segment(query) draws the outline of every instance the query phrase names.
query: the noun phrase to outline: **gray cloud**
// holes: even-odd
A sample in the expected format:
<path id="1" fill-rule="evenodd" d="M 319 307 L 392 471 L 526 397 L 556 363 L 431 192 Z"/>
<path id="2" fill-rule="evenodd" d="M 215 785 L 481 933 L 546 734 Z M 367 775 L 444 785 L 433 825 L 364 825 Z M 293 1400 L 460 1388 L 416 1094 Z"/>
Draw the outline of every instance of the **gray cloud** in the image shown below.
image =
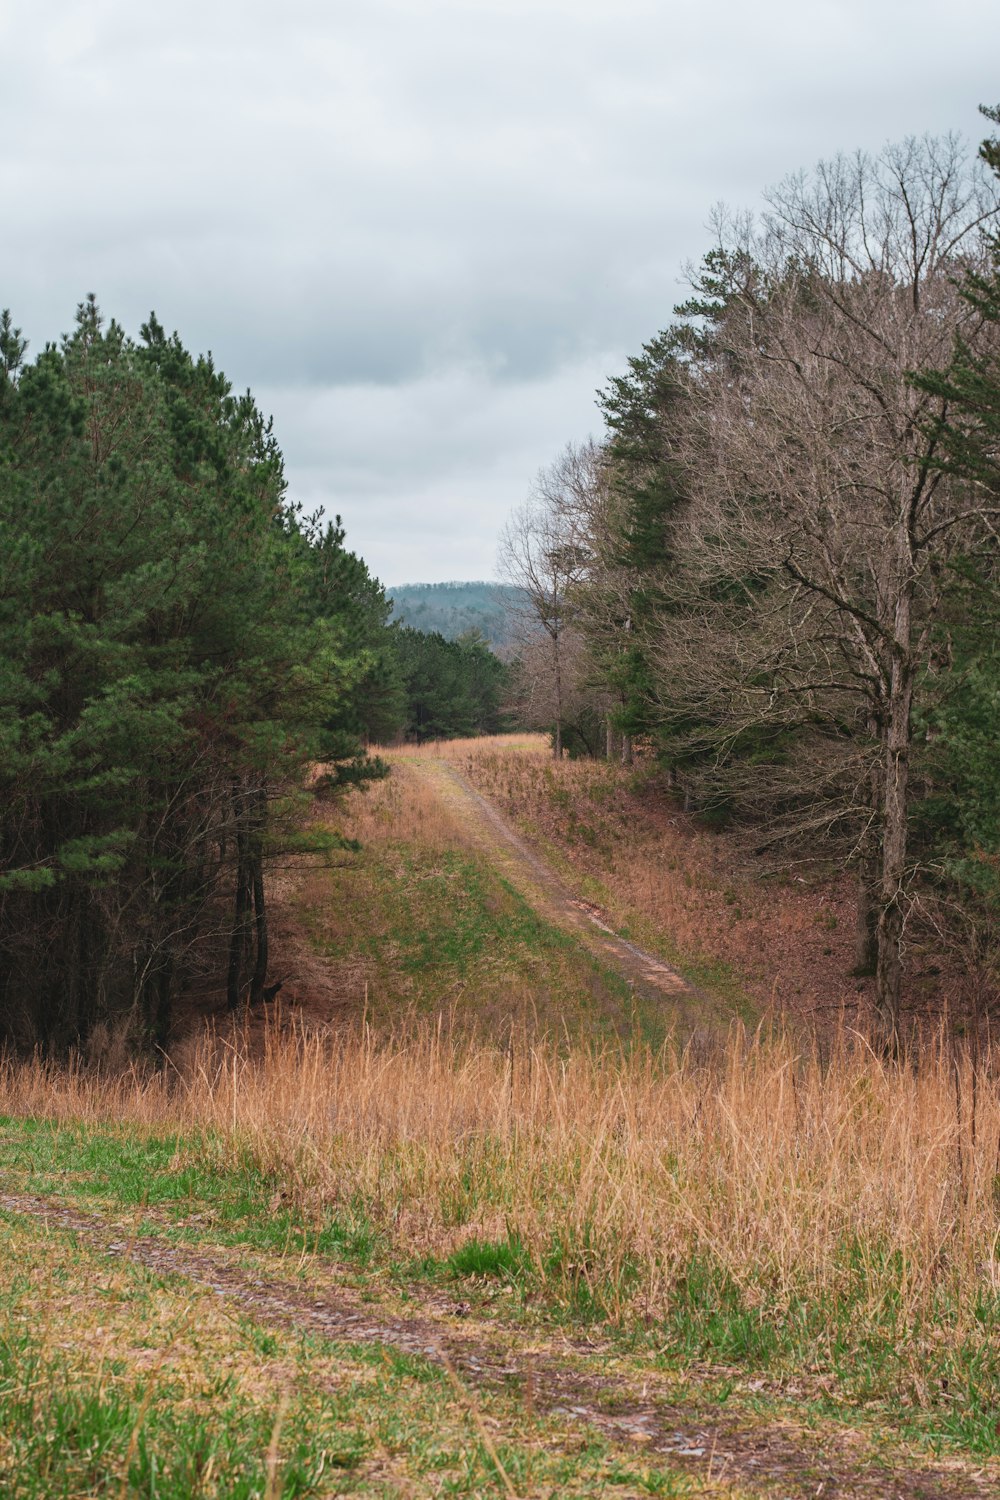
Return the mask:
<path id="1" fill-rule="evenodd" d="M 93 288 L 107 311 L 135 329 L 151 307 L 195 349 L 210 348 L 237 386 L 250 385 L 271 410 L 297 491 L 344 514 L 349 537 L 387 581 L 489 573 L 498 524 L 548 456 L 597 427 L 593 389 L 668 318 L 684 263 L 707 247 L 706 219 L 716 200 L 752 205 L 765 185 L 821 156 L 927 130 L 980 130 L 975 104 L 993 99 L 1000 19 L 991 0 L 956 0 L 944 13 L 924 0 L 714 6 L 649 0 L 367 0 L 366 4 L 205 0 L 136 7 L 123 0 L 52 0 L 43 8 L 16 1 L 0 13 L 7 124 L 0 149 L 0 187 L 5 217 L 0 293 L 36 346 L 68 326 L 76 300 Z"/>

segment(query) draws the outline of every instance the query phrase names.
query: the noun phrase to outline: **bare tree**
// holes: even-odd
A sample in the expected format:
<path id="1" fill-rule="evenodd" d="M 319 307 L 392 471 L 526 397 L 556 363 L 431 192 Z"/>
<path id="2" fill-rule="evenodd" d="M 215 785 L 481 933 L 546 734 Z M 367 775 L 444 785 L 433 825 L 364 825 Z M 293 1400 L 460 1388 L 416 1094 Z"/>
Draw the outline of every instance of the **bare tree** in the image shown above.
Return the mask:
<path id="1" fill-rule="evenodd" d="M 555 463 L 540 472 L 528 500 L 515 510 L 500 534 L 498 566 L 502 577 L 522 591 L 525 618 L 546 638 L 550 672 L 554 756 L 562 757 L 567 693 L 567 635 L 574 616 L 574 592 L 586 570 L 588 554 L 581 516 L 578 488 L 580 479 L 577 450 L 569 446 Z"/>
<path id="2" fill-rule="evenodd" d="M 561 696 L 562 711 L 561 738 L 563 750 L 600 757 L 606 748 L 608 716 L 612 700 L 596 675 L 588 641 L 573 624 L 564 629 L 560 642 Z M 553 655 L 549 637 L 526 619 L 525 629 L 516 645 L 511 694 L 508 707 L 524 727 L 545 731 L 552 729 L 555 692 Z"/>
<path id="3" fill-rule="evenodd" d="M 609 759 L 616 752 L 624 764 L 632 763 L 632 735 L 620 725 L 627 700 L 637 639 L 634 630 L 636 595 L 647 582 L 630 541 L 633 520 L 628 493 L 616 484 L 614 461 L 606 446 L 591 442 L 566 452 L 564 460 L 570 474 L 563 490 L 572 509 L 576 534 L 581 540 L 586 564 L 574 592 L 575 622 L 587 645 L 592 680 L 604 684 L 606 708 L 606 752 Z"/>
<path id="4" fill-rule="evenodd" d="M 901 963 L 911 866 L 908 844 L 910 751 L 915 686 L 928 661 L 946 566 L 956 551 L 994 533 L 1000 517 L 996 502 L 943 475 L 935 462 L 943 400 L 913 385 L 910 372 L 947 365 L 957 332 L 972 347 L 986 334 L 974 308 L 960 297 L 955 278 L 985 257 L 984 233 L 997 211 L 994 185 L 967 163 L 958 142 L 909 140 L 874 157 L 841 158 L 788 180 L 768 196 L 768 210 L 759 223 L 719 217 L 721 263 L 728 277 L 724 313 L 694 370 L 684 550 L 691 598 L 683 643 L 660 641 L 675 681 L 688 662 L 695 682 L 708 682 L 707 662 L 728 673 L 732 733 L 749 722 L 824 725 L 829 753 L 807 768 L 808 776 L 838 791 L 827 806 L 854 807 L 855 854 L 863 876 L 862 926 L 868 925 L 875 952 L 877 1009 L 887 1037 L 894 1044 L 899 1026 Z M 705 604 L 718 598 L 725 579 L 725 610 Z"/>

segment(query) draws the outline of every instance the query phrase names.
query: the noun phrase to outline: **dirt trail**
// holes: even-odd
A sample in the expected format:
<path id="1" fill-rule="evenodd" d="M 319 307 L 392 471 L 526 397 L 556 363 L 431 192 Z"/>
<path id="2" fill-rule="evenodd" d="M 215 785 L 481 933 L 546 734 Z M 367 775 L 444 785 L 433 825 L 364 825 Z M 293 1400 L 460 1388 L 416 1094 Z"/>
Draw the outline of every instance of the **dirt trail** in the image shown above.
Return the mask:
<path id="1" fill-rule="evenodd" d="M 496 807 L 474 788 L 458 767 L 442 758 L 429 756 L 407 756 L 405 769 L 432 789 L 473 845 L 486 853 L 499 871 L 540 915 L 559 927 L 573 932 L 593 954 L 649 999 L 669 999 L 670 1014 L 687 1033 L 707 1040 L 715 1036 L 733 1019 L 719 1000 L 696 988 L 664 960 L 616 933 L 601 909 L 575 895 L 571 889 L 513 829 Z"/>
<path id="2" fill-rule="evenodd" d="M 597 907 L 574 896 L 557 874 L 517 835 L 494 805 L 473 787 L 457 767 L 441 759 L 411 757 L 406 767 L 432 787 L 472 841 L 490 854 L 498 868 L 536 908 L 556 924 L 582 935 L 590 946 L 632 980 L 639 979 L 654 988 L 671 995 L 696 993 L 692 986 L 666 962 L 615 933 Z"/>
<path id="3" fill-rule="evenodd" d="M 469 1388 L 519 1387 L 528 1407 L 599 1429 L 610 1440 L 641 1443 L 645 1451 L 718 1484 L 737 1484 L 752 1494 L 796 1500 L 983 1500 L 998 1493 L 998 1473 L 956 1462 L 886 1467 L 887 1455 L 871 1452 L 859 1432 L 805 1428 L 795 1423 L 731 1417 L 719 1408 L 698 1410 L 677 1405 L 665 1379 L 655 1371 L 642 1371 L 642 1387 L 596 1365 L 612 1352 L 593 1341 L 561 1341 L 561 1359 L 550 1348 L 526 1342 L 524 1329 L 494 1321 L 461 1328 L 465 1305 L 423 1296 L 419 1314 L 401 1318 L 336 1282 L 337 1266 L 330 1264 L 319 1290 L 307 1290 L 277 1277 L 246 1271 L 215 1247 L 188 1248 L 130 1230 L 95 1213 L 30 1194 L 0 1193 L 0 1210 L 36 1220 L 47 1229 L 72 1233 L 110 1256 L 126 1258 L 159 1274 L 175 1274 L 234 1304 L 259 1321 L 346 1342 L 382 1344 L 451 1368 Z M 409 1292 L 421 1299 L 420 1287 Z"/>

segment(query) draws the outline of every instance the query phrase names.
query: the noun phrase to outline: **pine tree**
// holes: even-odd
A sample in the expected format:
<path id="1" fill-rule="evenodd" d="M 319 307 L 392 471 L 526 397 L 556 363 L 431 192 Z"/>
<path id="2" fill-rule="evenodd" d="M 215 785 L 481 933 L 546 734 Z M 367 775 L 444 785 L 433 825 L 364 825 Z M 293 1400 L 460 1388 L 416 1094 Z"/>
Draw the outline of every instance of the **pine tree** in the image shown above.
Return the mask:
<path id="1" fill-rule="evenodd" d="M 371 665 L 354 622 L 358 590 L 319 601 L 320 548 L 287 496 L 281 455 L 273 431 L 248 392 L 238 397 L 210 358 L 194 358 L 152 316 L 135 344 L 87 298 L 69 335 L 25 365 L 23 343 L 7 316 L 0 324 L 3 382 L 0 386 L 0 848 L 0 1028 L 13 1043 L 63 1049 L 85 1043 L 99 1022 L 115 1018 L 152 1042 L 166 1043 L 178 994 L 225 983 L 232 1004 L 263 993 L 269 953 L 263 868 L 280 829 L 275 817 L 301 784 L 304 767 L 325 750 L 324 735 Z"/>

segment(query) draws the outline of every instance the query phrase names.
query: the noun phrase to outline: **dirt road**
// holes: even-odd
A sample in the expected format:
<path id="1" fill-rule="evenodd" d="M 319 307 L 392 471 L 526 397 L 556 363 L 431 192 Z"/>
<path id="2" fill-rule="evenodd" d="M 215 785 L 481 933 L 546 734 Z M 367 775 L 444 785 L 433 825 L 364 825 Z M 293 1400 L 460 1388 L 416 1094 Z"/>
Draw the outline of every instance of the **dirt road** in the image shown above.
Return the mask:
<path id="1" fill-rule="evenodd" d="M 692 985 L 664 960 L 615 932 L 604 912 L 575 893 L 515 831 L 492 803 L 474 788 L 458 767 L 438 756 L 407 756 L 406 771 L 431 788 L 472 844 L 489 856 L 491 862 L 541 916 L 563 929 L 573 932 L 586 948 L 648 999 L 668 1000 L 671 1019 L 685 1035 L 701 1040 L 717 1037 L 733 1018 L 723 1002 Z"/>

